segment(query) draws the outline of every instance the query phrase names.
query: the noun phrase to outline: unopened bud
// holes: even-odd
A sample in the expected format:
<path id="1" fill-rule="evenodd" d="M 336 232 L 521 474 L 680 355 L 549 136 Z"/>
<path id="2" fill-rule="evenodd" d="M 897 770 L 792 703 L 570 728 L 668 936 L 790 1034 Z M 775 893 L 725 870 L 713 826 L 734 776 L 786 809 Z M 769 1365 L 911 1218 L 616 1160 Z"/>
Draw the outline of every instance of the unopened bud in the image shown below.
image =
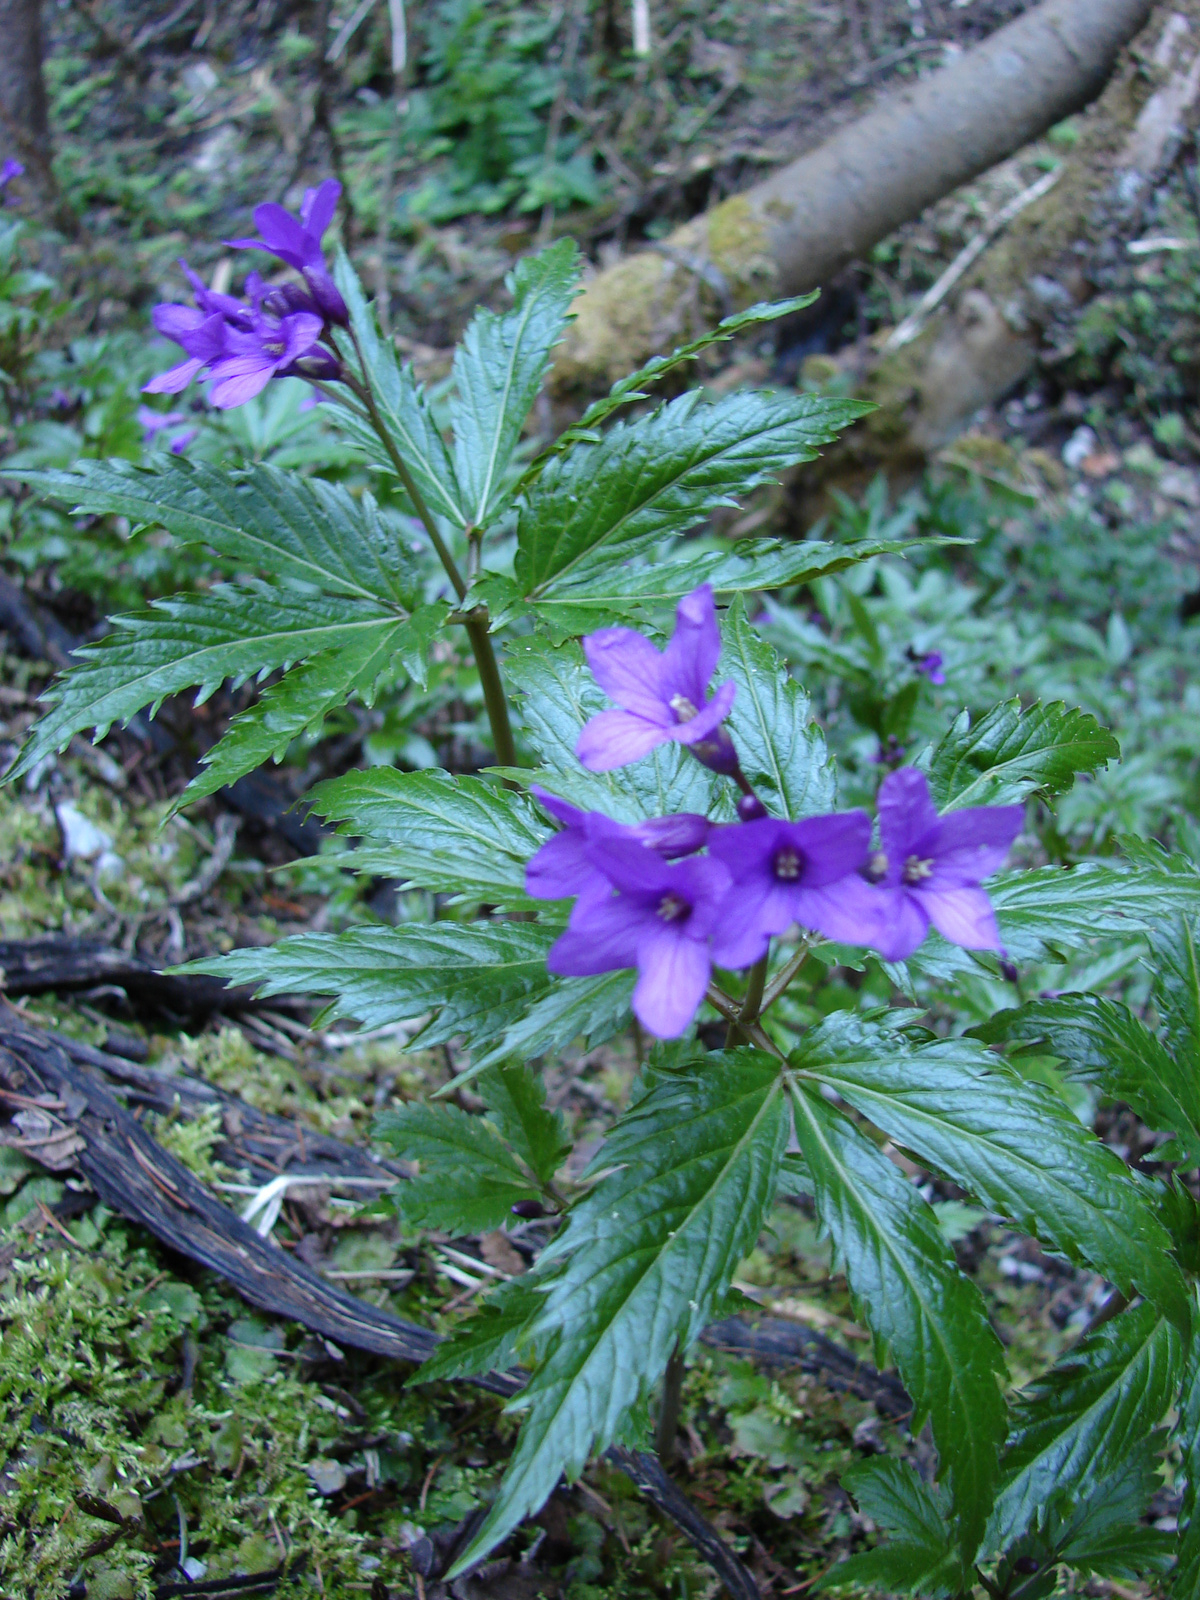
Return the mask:
<path id="1" fill-rule="evenodd" d="M 1012 984 L 1016 984 L 1019 980 L 1019 976 L 1018 967 L 1010 960 L 1004 957 L 999 964 L 1001 974 L 1006 981 Z"/>
<path id="2" fill-rule="evenodd" d="M 764 805 L 756 794 L 751 793 L 739 796 L 736 806 L 737 813 L 741 821 L 748 822 L 765 818 L 768 814 Z"/>
<path id="3" fill-rule="evenodd" d="M 340 362 L 332 353 L 316 350 L 312 350 L 291 363 L 288 373 L 314 380 L 334 381 L 340 378 L 343 370 Z"/>
<path id="4" fill-rule="evenodd" d="M 546 1214 L 544 1205 L 536 1199 L 520 1200 L 510 1207 L 512 1214 L 522 1218 L 529 1219 L 540 1218 Z"/>
<path id="5" fill-rule="evenodd" d="M 716 728 L 711 735 L 687 746 L 695 757 L 710 770 L 730 777 L 740 769 L 736 748 L 723 725 Z"/>

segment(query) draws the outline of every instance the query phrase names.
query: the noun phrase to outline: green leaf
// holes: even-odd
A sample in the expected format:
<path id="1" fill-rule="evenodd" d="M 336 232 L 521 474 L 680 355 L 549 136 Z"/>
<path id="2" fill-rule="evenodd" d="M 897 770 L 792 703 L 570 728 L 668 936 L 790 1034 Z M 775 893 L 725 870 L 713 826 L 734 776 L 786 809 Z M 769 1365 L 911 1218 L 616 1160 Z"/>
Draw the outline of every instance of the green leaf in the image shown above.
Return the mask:
<path id="1" fill-rule="evenodd" d="M 369 494 L 357 500 L 344 487 L 263 464 L 235 471 L 207 463 L 170 459 L 147 469 L 122 461 L 80 461 L 71 471 L 13 473 L 72 507 L 74 514 L 119 514 L 137 525 L 162 526 L 182 543 L 200 543 L 272 579 L 314 587 L 327 593 L 411 605 L 416 581 L 412 560 L 395 524 L 381 516 Z"/>
<path id="2" fill-rule="evenodd" d="M 1062 957 L 1099 939 L 1143 935 L 1161 928 L 1165 919 L 1177 913 L 1196 915 L 1200 908 L 1200 873 L 1174 870 L 1170 863 L 1106 861 L 1085 861 L 1069 868 L 1052 866 L 1000 874 L 987 885 L 1007 953 L 1016 964 L 1032 964 Z M 973 969 L 976 958 L 932 934 L 907 964 L 910 970 L 941 980 L 952 980 L 958 973 Z"/>
<path id="3" fill-rule="evenodd" d="M 472 1063 L 473 1072 L 510 1059 L 529 1060 L 551 1054 L 578 1039 L 585 1039 L 592 1049 L 626 1026 L 630 1018 L 632 991 L 637 973 L 619 970 L 594 977 L 560 979 L 552 984 L 547 993 L 533 1004 L 524 1017 L 509 1026 L 500 1040 Z M 464 1074 L 454 1081 L 462 1082 Z"/>
<path id="4" fill-rule="evenodd" d="M 913 1432 L 928 1415 L 943 1471 L 949 1480 L 964 1559 L 969 1560 L 981 1538 L 991 1503 L 1007 1421 L 1000 1385 L 1004 1372 L 1003 1355 L 977 1286 L 962 1274 L 929 1206 L 890 1160 L 843 1115 L 807 1086 L 792 1082 L 795 1135 L 813 1181 L 817 1213 L 831 1238 L 837 1261 L 881 1352 L 889 1351 L 914 1404 Z"/>
<path id="5" fill-rule="evenodd" d="M 489 1070 L 477 1083 L 488 1109 L 487 1114 L 511 1147 L 542 1183 L 549 1183 L 571 1149 L 560 1114 L 546 1109 L 544 1085 L 523 1062 Z"/>
<path id="6" fill-rule="evenodd" d="M 420 608 L 410 619 L 396 619 L 375 633 L 367 632 L 340 649 L 328 651 L 287 674 L 279 683 L 267 689 L 252 707 L 235 717 L 222 739 L 200 758 L 205 766 L 173 804 L 176 810 L 220 789 L 259 767 L 268 759 L 280 760 L 294 739 L 321 724 L 325 716 L 342 708 L 354 697 L 371 706 L 383 681 L 396 682 L 398 666 L 423 687 L 427 675 L 426 660 L 429 644 L 442 625 L 449 608 L 444 601 Z"/>
<path id="7" fill-rule="evenodd" d="M 934 750 L 927 769 L 930 787 L 939 810 L 986 805 L 1017 804 L 1035 792 L 1053 797 L 1071 788 L 1076 774 L 1093 772 L 1121 756 L 1118 741 L 1089 713 L 1057 703 L 1022 708 L 1019 697 L 1000 704 L 974 721 L 965 709 Z"/>
<path id="8" fill-rule="evenodd" d="M 842 1477 L 842 1486 L 855 1497 L 861 1512 L 889 1534 L 887 1544 L 850 1557 L 821 1576 L 817 1588 L 874 1587 L 903 1592 L 918 1591 L 934 1598 L 961 1591 L 964 1571 L 954 1549 L 953 1531 L 946 1518 L 942 1493 L 921 1481 L 911 1464 L 888 1457 L 880 1457 L 854 1464 Z"/>
<path id="9" fill-rule="evenodd" d="M 335 280 L 348 306 L 351 330 L 362 352 L 376 404 L 383 423 L 431 512 L 463 529 L 470 521 L 449 451 L 436 424 L 422 388 L 416 383 L 410 364 L 399 365 L 391 342 L 381 336 L 357 276 L 342 247 L 338 247 L 334 271 Z M 371 425 L 354 402 L 347 400 L 336 408 L 340 424 L 376 468 L 395 476 L 395 467 Z M 339 341 L 343 356 L 354 366 L 355 359 L 348 339 Z"/>
<path id="10" fill-rule="evenodd" d="M 551 351 L 561 336 L 579 280 L 579 254 L 573 241 L 564 238 L 535 256 L 522 258 L 507 281 L 514 300 L 513 310 L 503 317 L 481 307 L 472 319 L 455 354 L 452 374 L 457 393 L 453 408 L 455 473 L 468 517 L 477 527 L 484 527 L 504 498 L 505 476 L 524 423 L 549 368 Z"/>
<path id="11" fill-rule="evenodd" d="M 724 620 L 718 680 L 730 679 L 737 684 L 737 694 L 728 723 L 744 772 L 771 812 L 797 819 L 833 809 L 837 784 L 821 730 L 812 718 L 809 697 L 749 621 L 740 595 L 730 608 Z"/>
<path id="12" fill-rule="evenodd" d="M 55 681 L 44 698 L 53 707 L 35 726 L 8 778 L 16 777 L 45 756 L 64 748 L 74 733 L 93 726 L 99 739 L 114 722 L 124 722 L 149 704 L 155 712 L 165 697 L 199 685 L 198 704 L 209 697 L 226 678 L 238 682 L 334 650 L 359 653 L 393 634 L 397 615 L 373 602 L 279 591 L 255 581 L 244 585 L 216 585 L 205 594 L 158 601 L 150 610 L 113 618 L 113 630 L 101 640 L 76 652 L 81 663 Z"/>
<path id="13" fill-rule="evenodd" d="M 1200 1600 L 1200 1316 L 1197 1316 L 1194 1331 L 1189 1344 L 1178 1403 L 1178 1413 L 1174 1433 L 1181 1452 L 1181 1472 L 1185 1482 L 1179 1513 L 1179 1535 L 1175 1567 L 1170 1587 L 1174 1600 Z"/>
<path id="14" fill-rule="evenodd" d="M 501 1284 L 482 1300 L 474 1314 L 455 1327 L 435 1351 L 408 1380 L 407 1386 L 441 1380 L 480 1376 L 493 1371 L 502 1371 L 517 1358 L 523 1333 L 540 1308 L 543 1294 L 540 1284 L 526 1275 Z"/>
<path id="15" fill-rule="evenodd" d="M 542 1263 L 561 1265 L 526 1336 L 548 1352 L 515 1405 L 530 1408 L 496 1501 L 452 1575 L 481 1559 L 550 1494 L 562 1473 L 575 1478 L 591 1453 L 613 1439 L 631 1408 L 646 1398 L 677 1344 L 685 1348 L 701 1333 L 738 1262 L 754 1243 L 771 1200 L 788 1128 L 777 1063 L 761 1052 L 742 1050 L 713 1056 L 664 1078 L 617 1123 L 595 1162 L 602 1169 L 616 1167 L 569 1211 L 564 1229 L 544 1254 Z"/>
<path id="16" fill-rule="evenodd" d="M 1127 1006 L 1098 995 L 1068 992 L 1053 999 L 1032 1001 L 1017 1009 L 1003 1011 L 971 1031 L 986 1042 L 1007 1041 L 1039 1042 L 1062 1061 L 1067 1078 L 1097 1085 L 1108 1100 L 1127 1102 L 1152 1129 L 1176 1133 L 1181 1154 L 1190 1166 L 1200 1165 L 1200 1075 L 1167 1052 L 1162 1043 Z M 1165 1158 L 1165 1148 L 1156 1153 Z"/>
<path id="17" fill-rule="evenodd" d="M 472 1047 L 501 1035 L 552 982 L 545 968 L 547 951 L 557 929 L 528 923 L 478 922 L 466 924 L 442 922 L 386 928 L 360 928 L 336 935 L 306 934 L 285 939 L 270 948 L 248 948 L 189 964 L 183 971 L 215 973 L 233 984 L 253 983 L 259 994 L 303 993 L 336 997 L 324 1015 L 329 1018 L 357 1018 L 366 1028 L 415 1019 L 428 1010 L 438 1013 L 418 1035 L 423 1046 L 441 1043 L 461 1033 Z"/>
<path id="18" fill-rule="evenodd" d="M 1200 1099 L 1200 941 L 1200 924 L 1182 916 L 1166 927 L 1157 928 L 1150 936 L 1156 1005 L 1163 1020 L 1169 1046 L 1179 1063 L 1181 1073 L 1193 1087 L 1193 1099 Z"/>
<path id="19" fill-rule="evenodd" d="M 818 540 L 780 541 L 766 539 L 742 541 L 724 549 L 687 551 L 662 561 L 631 564 L 626 551 L 602 548 L 596 558 L 580 565 L 566 580 L 553 582 L 533 608 L 550 627 L 556 639 L 586 632 L 617 617 L 633 617 L 674 605 L 681 597 L 707 581 L 718 595 L 768 591 L 816 581 L 876 555 L 903 551 L 904 543 L 894 540 L 864 540 L 840 543 Z"/>
<path id="20" fill-rule="evenodd" d="M 573 571 L 603 543 L 621 544 L 630 552 L 665 534 L 682 533 L 701 522 L 712 510 L 798 462 L 810 460 L 851 421 L 871 408 L 857 401 L 745 391 L 705 404 L 696 394 L 683 396 L 644 418 L 617 424 L 597 444 L 581 444 L 550 462 L 522 508 L 518 523 L 517 578 L 527 598 L 539 599 L 552 582 Z"/>
<path id="21" fill-rule="evenodd" d="M 473 777 L 453 777 L 441 771 L 404 772 L 379 767 L 350 773 L 317 786 L 310 800 L 317 814 L 339 823 L 339 832 L 365 840 L 364 847 L 344 859 L 357 870 L 388 876 L 440 893 L 468 895 L 471 899 L 507 904 L 524 901 L 524 875 L 527 861 L 551 833 L 530 800 Z"/>
<path id="22" fill-rule="evenodd" d="M 457 1236 L 494 1229 L 510 1218 L 513 1203 L 538 1197 L 539 1191 L 505 1144 L 483 1120 L 450 1105 L 415 1102 L 377 1117 L 372 1132 L 401 1158 L 421 1162 L 421 1175 L 400 1185 L 393 1194 L 396 1206 L 407 1222 L 416 1227 L 441 1229 Z"/>
<path id="23" fill-rule="evenodd" d="M 1054 1495 L 1064 1492 L 1077 1501 L 1084 1500 L 1162 1420 L 1173 1400 L 1182 1365 L 1183 1346 L 1176 1329 L 1148 1302 L 1143 1302 L 1090 1333 L 1028 1391 L 1015 1409 L 1012 1435 L 1003 1459 L 1003 1476 L 988 1529 L 986 1549 L 997 1550 L 1025 1532 Z"/>
<path id="24" fill-rule="evenodd" d="M 518 714 L 524 733 L 545 766 L 539 771 L 517 773 L 519 781 L 538 781 L 554 793 L 583 808 L 602 811 L 620 822 L 636 822 L 651 816 L 686 811 L 708 814 L 720 789 L 718 781 L 679 744 L 664 744 L 634 765 L 607 773 L 591 773 L 582 768 L 574 754 L 579 733 L 588 719 L 610 705 L 585 664 L 581 649 L 573 644 L 555 648 L 543 639 L 518 639 L 507 649 L 504 665 L 506 679 L 518 702 Z"/>
<path id="25" fill-rule="evenodd" d="M 999 1058 L 972 1040 L 958 1039 L 915 1044 L 896 1031 L 842 1011 L 811 1028 L 789 1062 L 801 1076 L 831 1088 L 901 1146 L 1076 1264 L 1090 1264 L 1129 1297 L 1140 1290 L 1185 1330 L 1189 1324 L 1189 1296 L 1183 1277 L 1170 1252 L 1171 1238 L 1144 1199 L 1126 1164 L 1090 1132 L 1051 1090 L 1010 1073 Z"/>
<path id="26" fill-rule="evenodd" d="M 1155 1492 L 1163 1486 L 1159 1472 L 1163 1440 L 1153 1434 L 1121 1460 L 1119 1467 L 1080 1505 L 1072 1507 L 1070 1516 L 1060 1517 L 1056 1503 L 1050 1508 L 1048 1538 L 1056 1560 L 1078 1572 L 1100 1577 L 1136 1580 L 1165 1571 L 1170 1565 L 1173 1540 L 1163 1532 L 1141 1524 Z"/>

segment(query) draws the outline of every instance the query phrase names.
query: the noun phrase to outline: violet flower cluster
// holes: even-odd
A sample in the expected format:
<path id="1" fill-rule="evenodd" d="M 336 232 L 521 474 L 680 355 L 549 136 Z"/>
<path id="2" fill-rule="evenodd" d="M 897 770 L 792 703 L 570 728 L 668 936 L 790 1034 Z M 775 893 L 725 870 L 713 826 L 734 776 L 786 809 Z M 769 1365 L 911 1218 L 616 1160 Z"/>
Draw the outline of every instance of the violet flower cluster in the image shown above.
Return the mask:
<path id="1" fill-rule="evenodd" d="M 156 306 L 151 316 L 157 330 L 182 348 L 185 359 L 144 385 L 146 392 L 175 394 L 200 377 L 211 380 L 210 401 L 219 408 L 235 408 L 257 395 L 273 377 L 296 376 L 331 381 L 341 376 L 341 362 L 328 344 L 329 327 L 348 323 L 348 311 L 325 262 L 320 240 L 332 220 L 342 189 L 334 179 L 306 191 L 298 220 L 277 204 L 260 204 L 254 214 L 261 238 L 227 241 L 233 248 L 263 250 L 300 272 L 304 284 L 268 285 L 257 272 L 250 272 L 245 285 L 246 301 L 209 289 L 184 261 L 179 263 L 193 290 L 194 306 L 167 303 Z"/>
<path id="2" fill-rule="evenodd" d="M 707 692 L 721 652 L 713 594 L 706 584 L 680 601 L 674 637 L 661 654 L 647 638 L 627 628 L 606 628 L 584 639 L 586 658 L 598 682 L 617 706 L 590 719 L 575 752 L 588 769 L 602 772 L 638 759 L 666 741 L 682 743 L 706 765 L 738 782 L 740 822 L 722 825 L 695 814 L 677 814 L 625 826 L 598 812 L 585 812 L 537 787 L 532 793 L 564 828 L 537 851 L 526 868 L 527 891 L 539 899 L 576 898 L 567 927 L 548 954 L 550 971 L 578 977 L 631 967 L 638 970 L 632 1004 L 640 1023 L 661 1038 L 683 1034 L 705 996 L 713 967 L 744 968 L 766 957 L 771 939 L 796 924 L 828 939 L 870 947 L 889 960 L 903 960 L 914 952 L 932 925 L 949 940 L 968 949 L 1003 949 L 983 880 L 1001 867 L 1024 819 L 1022 806 L 965 808 L 939 817 L 922 772 L 908 767 L 887 775 L 878 794 L 878 839 L 873 848 L 871 818 L 861 809 L 792 821 L 769 817 L 742 773 L 733 741 L 723 725 L 736 693 L 732 683 Z"/>

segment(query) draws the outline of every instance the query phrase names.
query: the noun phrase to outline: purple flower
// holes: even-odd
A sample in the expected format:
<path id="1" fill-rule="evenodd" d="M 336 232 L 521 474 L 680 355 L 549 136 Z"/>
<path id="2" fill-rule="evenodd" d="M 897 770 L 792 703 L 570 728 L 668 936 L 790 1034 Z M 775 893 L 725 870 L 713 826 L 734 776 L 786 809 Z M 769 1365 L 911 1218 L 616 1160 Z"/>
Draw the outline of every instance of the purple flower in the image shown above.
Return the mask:
<path id="1" fill-rule="evenodd" d="M 323 331 L 323 320 L 314 313 L 298 312 L 277 321 L 260 314 L 251 329 L 245 330 L 226 325 L 222 354 L 211 365 L 211 376 L 214 381 L 210 396 L 213 405 L 223 409 L 241 405 L 258 394 L 273 377 L 289 375 L 302 369 L 300 365 L 316 345 Z M 309 377 L 323 375 L 319 373 L 306 373 Z"/>
<path id="2" fill-rule="evenodd" d="M 752 964 L 766 954 L 770 938 L 797 922 L 832 939 L 859 944 L 874 944 L 878 921 L 877 894 L 858 874 L 870 851 L 871 823 L 865 811 L 854 811 L 793 822 L 769 818 L 715 829 L 709 840 L 710 853 L 729 868 L 734 887 L 722 912 L 722 964 L 738 967 Z"/>
<path id="3" fill-rule="evenodd" d="M 341 192 L 341 184 L 330 178 L 316 188 L 305 190 L 299 221 L 277 203 L 265 203 L 255 208 L 254 219 L 261 238 L 228 241 L 232 247 L 266 250 L 302 274 L 317 310 L 329 320 L 345 326 L 349 320 L 346 305 L 333 281 L 321 249 L 321 238 L 332 220 Z"/>
<path id="4" fill-rule="evenodd" d="M 999 870 L 1022 826 L 1025 810 L 1020 806 L 966 808 L 938 816 L 924 774 L 912 767 L 890 773 L 881 786 L 878 799 L 881 851 L 868 864 L 867 877 L 876 884 L 878 927 L 870 942 L 889 960 L 904 960 L 920 945 L 931 922 L 948 941 L 969 949 L 1002 949 L 1002 943 L 988 895 L 980 886 L 982 880 Z"/>
<path id="5" fill-rule="evenodd" d="M 588 858 L 615 892 L 605 895 L 586 893 L 577 900 L 566 930 L 549 950 L 548 969 L 558 975 L 584 976 L 636 966 L 638 977 L 633 994 L 633 1010 L 644 1027 L 660 1037 L 673 1038 L 684 1032 L 705 995 L 714 958 L 720 960 L 719 937 L 731 880 L 726 866 L 711 857 L 696 857 L 670 864 L 640 842 L 629 838 L 596 837 L 588 842 Z"/>
<path id="6" fill-rule="evenodd" d="M 142 389 L 148 393 L 179 393 L 198 376 L 224 353 L 228 325 L 219 313 L 207 314 L 201 309 L 175 304 L 159 304 L 151 314 L 157 331 L 183 348 L 186 359 L 150 380 Z"/>
<path id="7" fill-rule="evenodd" d="M 0 169 L 0 195 L 5 190 L 12 179 L 22 176 L 26 170 L 23 164 L 12 157 L 7 157 Z"/>
<path id="8" fill-rule="evenodd" d="M 200 431 L 196 428 L 189 428 L 177 435 L 170 441 L 169 448 L 171 454 L 175 456 L 181 456 Z"/>
<path id="9" fill-rule="evenodd" d="M 597 893 L 607 896 L 611 887 L 602 870 L 591 862 L 588 852 L 589 843 L 604 837 L 632 839 L 668 860 L 690 855 L 703 848 L 711 827 L 703 815 L 683 813 L 651 819 L 626 827 L 597 812 L 586 812 L 534 785 L 530 791 L 544 809 L 565 825 L 564 829 L 539 848 L 526 867 L 526 890 L 533 898 L 554 899 Z"/>
<path id="10" fill-rule="evenodd" d="M 705 697 L 721 649 L 712 590 L 707 583 L 680 600 L 674 635 L 662 655 L 646 637 L 625 627 L 605 628 L 585 637 L 583 644 L 588 663 L 599 685 L 620 709 L 607 710 L 590 719 L 580 734 L 575 751 L 585 768 L 603 772 L 636 761 L 667 740 L 682 743 L 714 770 L 732 773 L 738 764 L 731 740 L 720 726 L 733 703 L 735 685 L 720 686 L 710 702 Z"/>
<path id="11" fill-rule="evenodd" d="M 943 668 L 944 658 L 941 652 L 933 651 L 918 654 L 910 649 L 909 654 L 917 672 L 926 676 L 933 685 L 945 685 L 946 677 Z"/>
<path id="12" fill-rule="evenodd" d="M 186 420 L 184 412 L 171 412 L 163 413 L 154 411 L 145 406 L 138 408 L 136 419 L 143 430 L 143 443 L 150 444 L 158 433 Z"/>

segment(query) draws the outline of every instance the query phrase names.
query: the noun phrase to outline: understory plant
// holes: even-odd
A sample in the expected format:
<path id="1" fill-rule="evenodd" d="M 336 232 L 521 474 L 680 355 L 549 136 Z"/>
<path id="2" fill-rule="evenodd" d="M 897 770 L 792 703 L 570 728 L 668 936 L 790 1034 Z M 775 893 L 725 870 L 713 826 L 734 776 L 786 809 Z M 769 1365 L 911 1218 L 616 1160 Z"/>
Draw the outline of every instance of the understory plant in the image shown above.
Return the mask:
<path id="1" fill-rule="evenodd" d="M 1193 1325 L 1200 1211 L 1188 1178 L 1200 1164 L 1200 871 L 1192 860 L 1136 838 L 1102 859 L 1045 862 L 1053 799 L 1120 754 L 1095 717 L 1062 704 L 1009 702 L 952 720 L 927 747 L 882 759 L 873 807 L 838 807 L 837 774 L 805 693 L 756 626 L 762 601 L 904 550 L 902 537 L 729 541 L 702 530 L 713 512 L 811 457 L 866 409 L 856 401 L 787 392 L 690 393 L 654 406 L 654 386 L 715 343 L 796 309 L 797 300 L 755 307 L 628 377 L 535 455 L 523 436 L 577 288 L 578 256 L 565 240 L 516 265 L 508 312 L 478 311 L 455 354 L 448 429 L 379 329 L 344 253 L 329 267 L 321 240 L 339 197 L 332 183 L 308 194 L 300 218 L 260 206 L 257 247 L 300 276 L 247 280 L 245 301 L 194 284 L 196 305 L 159 308 L 155 321 L 186 357 L 150 390 L 208 381 L 213 406 L 235 407 L 279 376 L 305 376 L 361 457 L 379 495 L 264 463 L 232 471 L 161 452 L 148 467 L 96 461 L 21 476 L 83 515 L 118 515 L 210 549 L 244 575 L 122 617 L 56 685 L 10 776 L 26 774 L 85 729 L 105 730 L 173 694 L 257 678 L 266 686 L 210 752 L 180 804 L 237 780 L 351 701 L 365 704 L 464 647 L 492 751 L 479 771 L 366 769 L 320 784 L 309 801 L 359 845 L 331 859 L 349 873 L 394 879 L 425 895 L 426 918 L 300 936 L 196 964 L 263 992 L 330 995 L 326 1016 L 418 1026 L 417 1043 L 454 1046 L 454 1091 L 470 1083 L 484 1116 L 437 1096 L 381 1117 L 377 1131 L 420 1170 L 394 1196 L 408 1223 L 457 1235 L 535 1222 L 543 1247 L 532 1269 L 489 1294 L 412 1381 L 524 1368 L 519 1440 L 496 1498 L 455 1571 L 477 1562 L 610 1442 L 646 1446 L 657 1400 L 670 1416 L 688 1348 L 730 1304 L 730 1282 L 779 1196 L 809 1196 L 881 1360 L 893 1362 L 938 1453 L 935 1478 L 886 1455 L 858 1465 L 845 1483 L 887 1540 L 827 1574 L 824 1583 L 1036 1600 L 1065 1568 L 1115 1579 L 1168 1574 L 1178 1597 L 1200 1596 L 1200 1346 Z M 1103 1316 L 1031 1386 L 1014 1392 L 980 1289 L 961 1269 L 928 1201 L 940 1184 L 1112 1285 Z M 547 1060 L 632 1033 L 642 1066 L 631 1099 L 589 1165 L 577 1160 L 540 1081 Z M 1133 1169 L 1075 1114 L 1081 1094 L 1130 1106 L 1156 1136 L 1151 1172 Z M 1174 1535 L 1143 1521 L 1167 1460 L 1184 1492 Z"/>

